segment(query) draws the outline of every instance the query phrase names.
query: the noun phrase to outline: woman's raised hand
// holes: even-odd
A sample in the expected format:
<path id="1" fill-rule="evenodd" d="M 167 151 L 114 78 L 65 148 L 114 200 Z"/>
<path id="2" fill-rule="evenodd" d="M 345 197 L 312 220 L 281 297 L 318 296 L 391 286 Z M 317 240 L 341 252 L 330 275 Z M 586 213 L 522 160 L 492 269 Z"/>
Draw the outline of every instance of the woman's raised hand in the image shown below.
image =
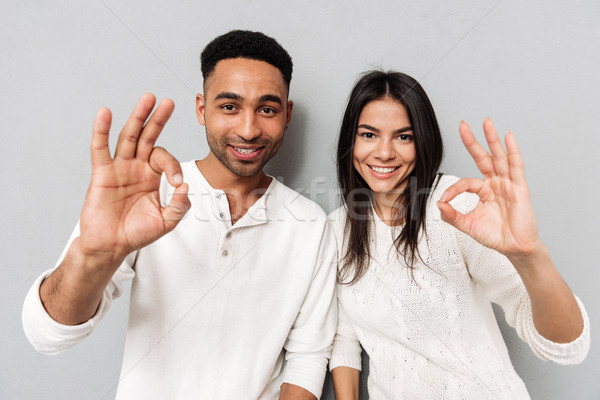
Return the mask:
<path id="1" fill-rule="evenodd" d="M 469 235 L 485 246 L 492 248 L 508 256 L 525 256 L 540 248 L 541 244 L 538 233 L 536 221 L 525 176 L 523 163 L 518 146 L 513 134 L 509 131 L 505 137 L 506 151 L 492 122 L 488 117 L 483 125 L 487 142 L 490 149 L 491 155 L 477 142 L 470 128 L 465 122 L 461 122 L 460 133 L 463 142 L 485 179 L 466 178 L 460 180 L 445 191 L 438 204 L 443 220 Z M 464 191 L 479 195 L 479 202 L 475 209 L 464 215 L 456 211 L 448 202 Z"/>

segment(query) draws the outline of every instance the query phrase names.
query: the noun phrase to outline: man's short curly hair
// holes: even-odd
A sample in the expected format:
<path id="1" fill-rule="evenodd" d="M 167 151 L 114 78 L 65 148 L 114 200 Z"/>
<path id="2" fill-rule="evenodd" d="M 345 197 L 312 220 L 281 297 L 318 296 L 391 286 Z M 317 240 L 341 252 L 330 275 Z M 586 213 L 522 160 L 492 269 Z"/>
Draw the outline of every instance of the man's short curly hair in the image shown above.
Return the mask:
<path id="1" fill-rule="evenodd" d="M 274 66 L 280 70 L 283 76 L 287 89 L 289 90 L 293 67 L 292 59 L 284 48 L 274 39 L 260 32 L 249 31 L 245 30 L 233 30 L 214 39 L 205 47 L 200 56 L 202 74 L 205 81 L 209 78 L 218 62 L 225 59 L 240 58 L 244 58 L 266 62 Z"/>

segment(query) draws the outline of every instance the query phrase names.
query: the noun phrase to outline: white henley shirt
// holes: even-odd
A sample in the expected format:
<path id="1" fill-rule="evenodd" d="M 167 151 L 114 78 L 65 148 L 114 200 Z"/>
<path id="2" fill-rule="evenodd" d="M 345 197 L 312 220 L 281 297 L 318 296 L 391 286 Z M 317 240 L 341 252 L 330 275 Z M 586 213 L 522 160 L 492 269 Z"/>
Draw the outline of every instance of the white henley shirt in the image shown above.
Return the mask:
<path id="1" fill-rule="evenodd" d="M 265 194 L 232 226 L 226 194 L 210 186 L 194 163 L 182 163 L 184 179 L 189 185 L 191 208 L 175 230 L 148 246 L 128 256 L 107 287 L 96 315 L 82 325 L 66 326 L 53 320 L 46 312 L 39 298 L 39 285 L 53 270 L 47 271 L 38 278 L 27 295 L 23 311 L 23 325 L 28 338 L 37 351 L 49 354 L 58 353 L 85 339 L 107 311 L 112 301 L 121 294 L 123 280 L 132 279 L 128 329 L 117 399 L 277 399 L 282 382 L 298 385 L 320 397 L 336 323 L 335 280 L 335 242 L 325 214 L 317 205 L 273 179 Z M 166 204 L 173 189 L 163 176 L 160 191 L 162 201 Z M 57 265 L 62 261 L 70 243 L 78 234 L 77 227 Z"/>

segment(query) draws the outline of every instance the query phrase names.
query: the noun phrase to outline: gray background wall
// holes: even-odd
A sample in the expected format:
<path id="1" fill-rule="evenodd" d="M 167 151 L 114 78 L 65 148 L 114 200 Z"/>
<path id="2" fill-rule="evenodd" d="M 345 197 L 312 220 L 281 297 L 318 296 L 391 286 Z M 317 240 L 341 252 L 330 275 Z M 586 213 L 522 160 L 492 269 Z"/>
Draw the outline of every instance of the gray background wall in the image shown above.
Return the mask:
<path id="1" fill-rule="evenodd" d="M 114 397 L 122 355 L 127 315 L 127 296 L 119 301 L 88 341 L 54 358 L 36 354 L 25 340 L 20 323 L 21 304 L 30 284 L 42 270 L 54 264 L 77 219 L 90 174 L 88 150 L 92 122 L 97 109 L 106 105 L 114 111 L 115 136 L 141 92 L 152 91 L 159 97 L 172 97 L 177 109 L 159 143 L 181 160 L 203 157 L 207 151 L 203 130 L 194 117 L 194 96 L 201 88 L 198 54 L 211 38 L 234 28 L 260 30 L 277 38 L 294 58 L 295 68 L 290 97 L 295 101 L 294 116 L 283 147 L 268 169 L 290 186 L 315 199 L 327 212 L 337 205 L 333 151 L 344 103 L 358 72 L 377 66 L 402 70 L 422 82 L 437 111 L 447 147 L 443 171 L 463 176 L 480 176 L 459 141 L 457 130 L 461 118 L 469 122 L 482 137 L 480 124 L 487 115 L 493 117 L 501 131 L 512 129 L 521 145 L 541 233 L 563 277 L 584 302 L 592 321 L 592 349 L 587 359 L 579 366 L 561 367 L 537 360 L 511 329 L 501 322 L 514 364 L 534 399 L 600 399 L 600 355 L 597 344 L 600 333 L 595 325 L 600 311 L 598 260 L 600 256 L 597 206 L 600 190 L 596 185 L 600 170 L 600 94 L 600 3 L 590 0 L 562 2 L 502 0 L 420 1 L 313 1 L 233 0 L 203 4 L 198 1 L 56 1 L 3 2 L 0 15 L 1 153 L 0 241 L 2 247 L 0 377 L 0 399 L 106 399 Z M 334 398 L 327 382 L 324 399 Z"/>

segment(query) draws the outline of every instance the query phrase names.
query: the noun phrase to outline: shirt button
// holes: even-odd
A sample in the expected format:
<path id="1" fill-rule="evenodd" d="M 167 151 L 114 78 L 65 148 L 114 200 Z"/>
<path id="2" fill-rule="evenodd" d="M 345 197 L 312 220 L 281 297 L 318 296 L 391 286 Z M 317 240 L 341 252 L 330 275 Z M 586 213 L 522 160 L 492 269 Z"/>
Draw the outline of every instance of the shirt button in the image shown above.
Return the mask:
<path id="1" fill-rule="evenodd" d="M 220 200 L 221 196 L 220 194 L 216 194 L 216 196 L 215 196 L 217 200 Z"/>
<path id="2" fill-rule="evenodd" d="M 227 250 L 223 250 L 222 255 L 223 257 L 227 257 L 229 255 L 229 251 Z"/>
<path id="3" fill-rule="evenodd" d="M 222 220 L 225 216 L 225 214 L 221 212 L 220 214 L 219 212 L 219 216 Z"/>
<path id="4" fill-rule="evenodd" d="M 232 233 L 231 232 L 227 232 L 226 236 L 225 234 L 226 239 L 230 239 L 232 237 Z"/>

